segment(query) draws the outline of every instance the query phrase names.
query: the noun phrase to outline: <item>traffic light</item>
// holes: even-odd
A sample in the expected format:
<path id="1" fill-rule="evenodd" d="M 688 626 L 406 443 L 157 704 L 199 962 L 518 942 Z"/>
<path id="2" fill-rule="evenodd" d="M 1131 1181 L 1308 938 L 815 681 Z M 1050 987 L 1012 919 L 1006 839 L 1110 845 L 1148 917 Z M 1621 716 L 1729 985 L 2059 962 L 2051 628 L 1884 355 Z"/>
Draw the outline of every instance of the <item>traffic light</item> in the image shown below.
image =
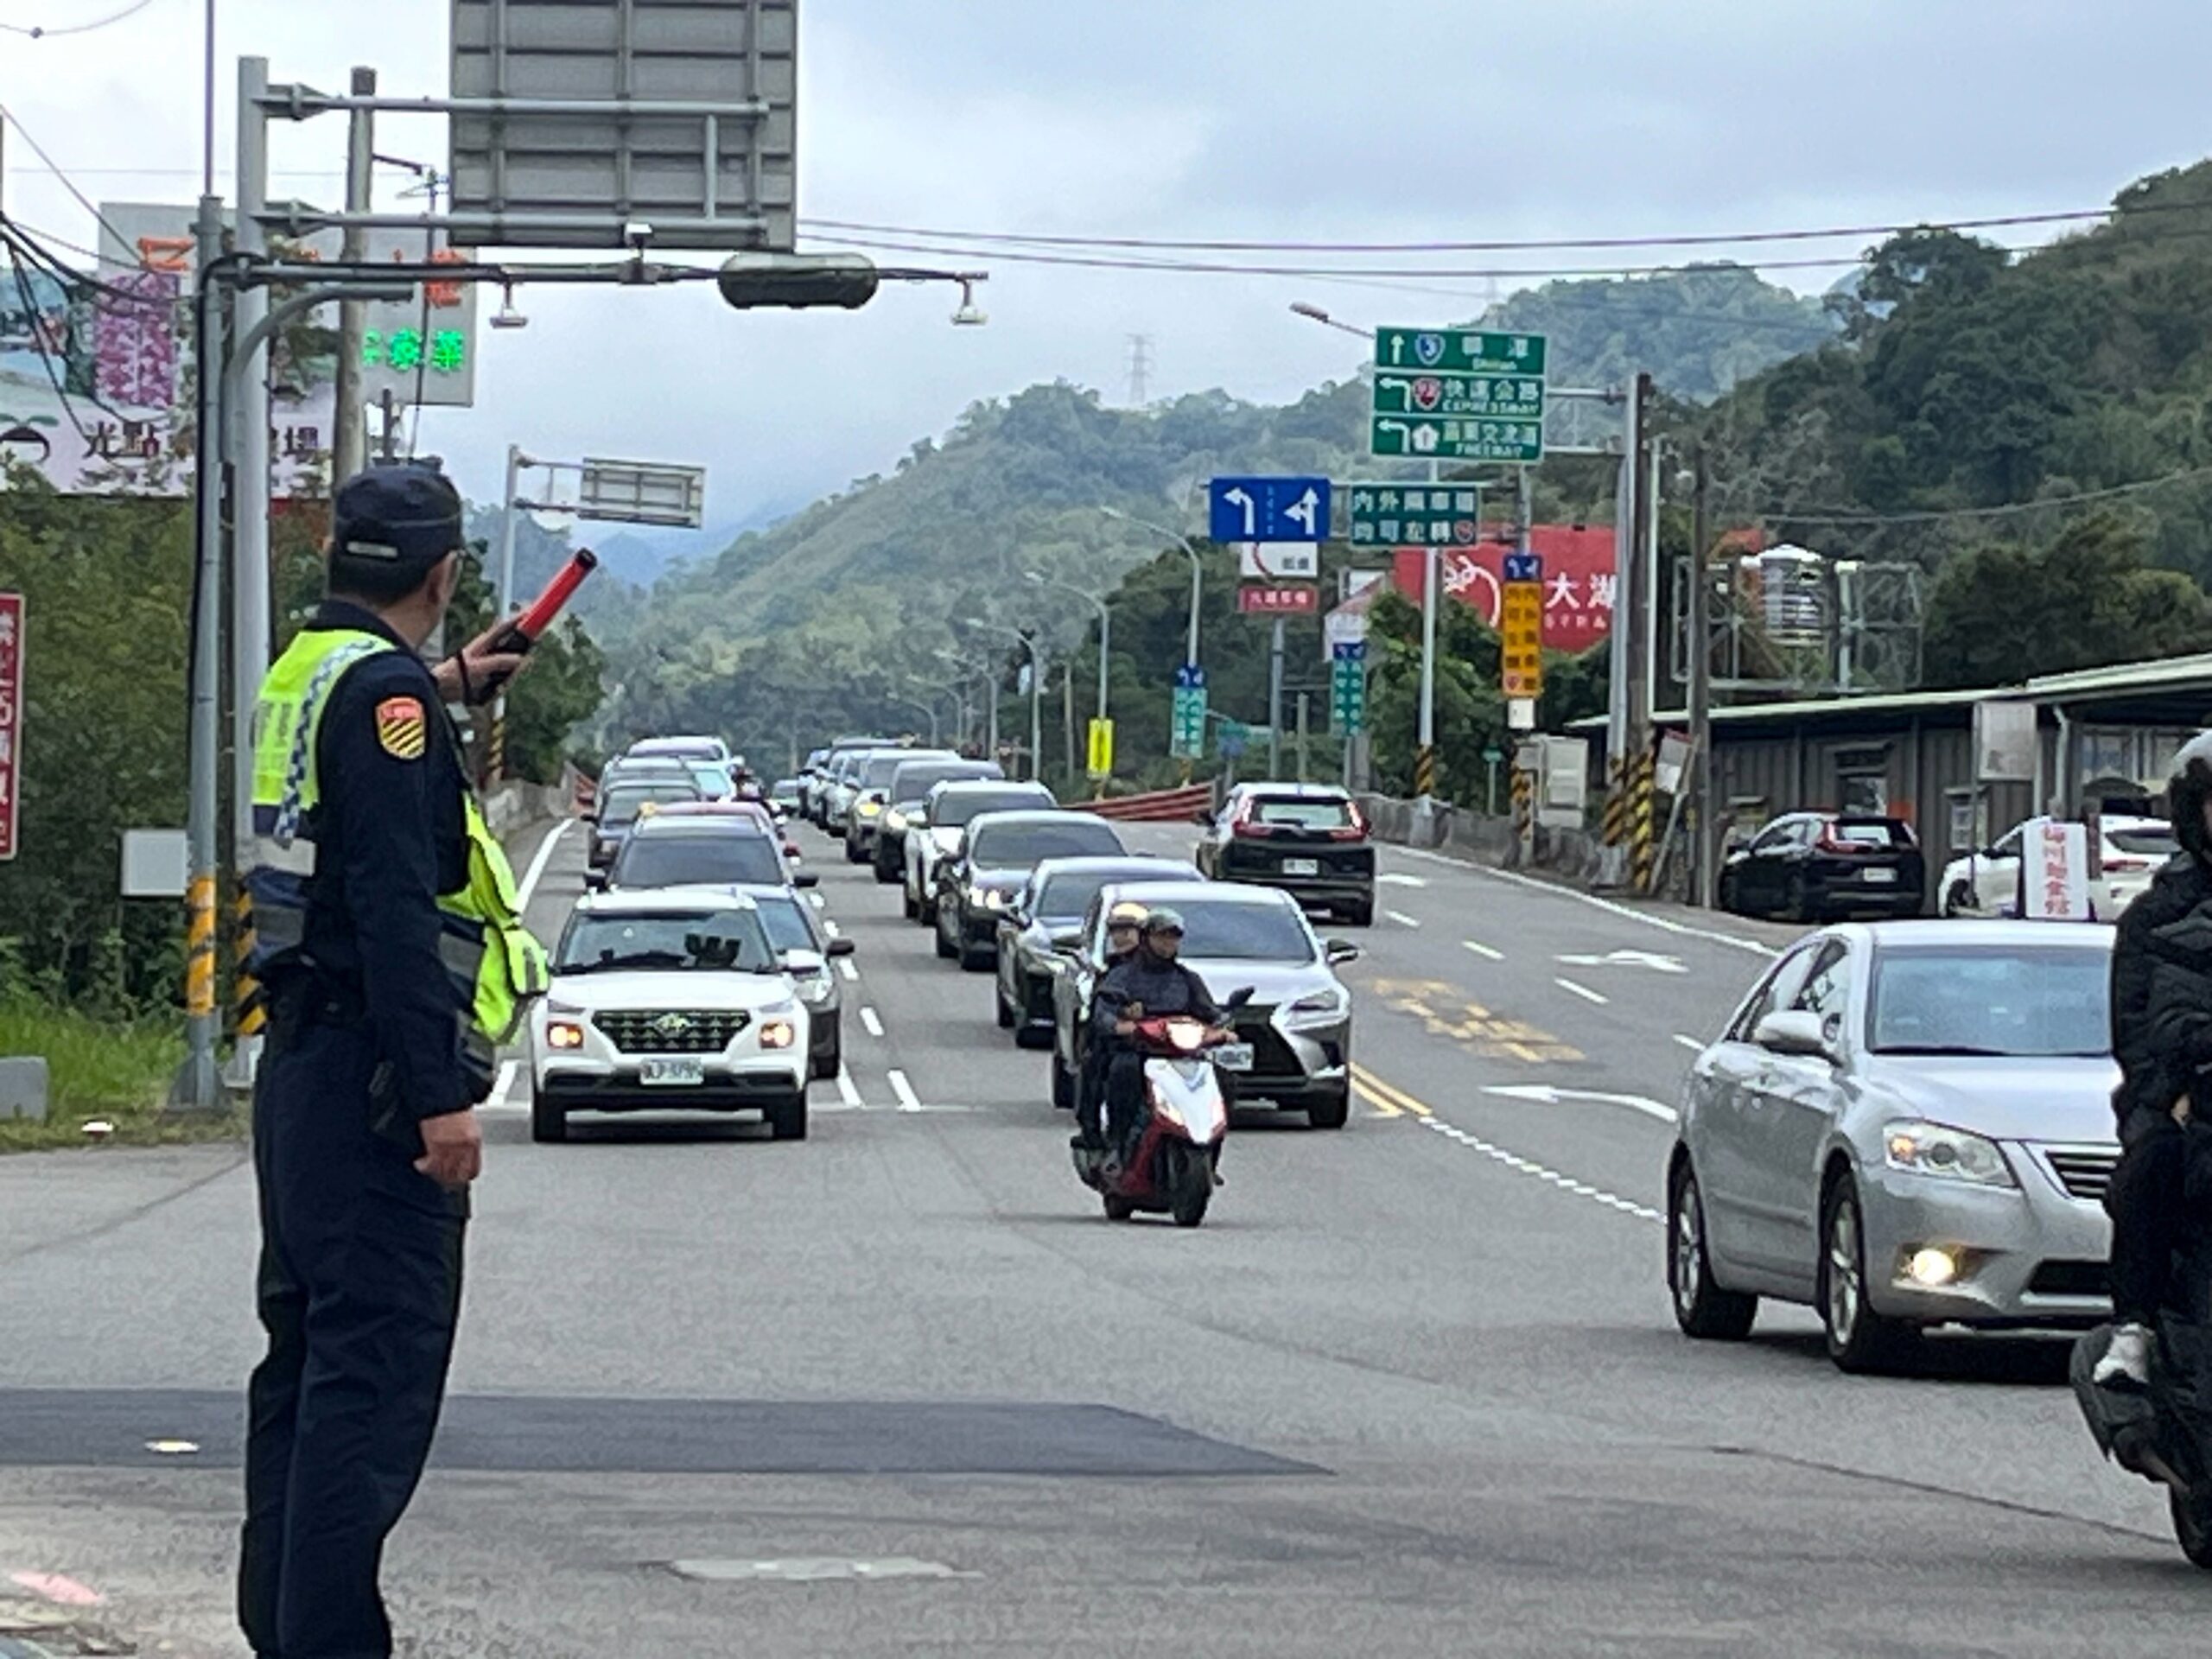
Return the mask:
<path id="1" fill-rule="evenodd" d="M 880 278 L 872 261 L 858 254 L 806 255 L 765 252 L 740 252 L 725 262 L 717 282 L 726 303 L 739 309 L 775 307 L 791 308 L 836 308 L 858 309 L 875 296 Z"/>

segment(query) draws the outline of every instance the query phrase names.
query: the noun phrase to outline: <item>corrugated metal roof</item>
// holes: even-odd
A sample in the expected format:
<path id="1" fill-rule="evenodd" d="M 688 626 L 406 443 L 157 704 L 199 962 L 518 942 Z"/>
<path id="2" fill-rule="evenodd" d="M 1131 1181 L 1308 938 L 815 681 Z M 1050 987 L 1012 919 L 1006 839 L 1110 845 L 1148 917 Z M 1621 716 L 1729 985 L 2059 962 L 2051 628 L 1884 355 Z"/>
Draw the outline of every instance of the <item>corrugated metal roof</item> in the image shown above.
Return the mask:
<path id="1" fill-rule="evenodd" d="M 2044 699 L 2107 692 L 2125 693 L 2143 690 L 2170 690 L 2196 684 L 2212 686 L 2212 653 L 2202 653 L 2155 661 L 2120 664 L 2040 677 L 2026 682 L 2027 694 Z"/>

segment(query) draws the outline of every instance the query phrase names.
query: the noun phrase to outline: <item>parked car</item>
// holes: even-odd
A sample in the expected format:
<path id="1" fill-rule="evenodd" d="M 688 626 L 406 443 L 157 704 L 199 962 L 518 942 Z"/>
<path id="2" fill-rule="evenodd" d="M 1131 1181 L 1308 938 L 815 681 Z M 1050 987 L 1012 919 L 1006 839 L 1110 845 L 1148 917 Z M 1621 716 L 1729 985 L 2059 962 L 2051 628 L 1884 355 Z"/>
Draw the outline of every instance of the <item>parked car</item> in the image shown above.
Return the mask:
<path id="1" fill-rule="evenodd" d="M 1180 959 L 1199 974 L 1217 1004 L 1248 987 L 1254 995 L 1230 1019 L 1238 1039 L 1254 1048 L 1251 1070 L 1224 1077 L 1234 1105 L 1262 1103 L 1306 1112 L 1312 1128 L 1338 1130 L 1349 1120 L 1352 996 L 1333 970 L 1361 955 L 1358 946 L 1342 940 L 1319 941 L 1298 902 L 1276 889 L 1202 881 L 1108 883 L 1092 900 L 1082 925 L 1080 943 L 1053 985 L 1054 1022 L 1052 1092 L 1055 1106 L 1072 1108 L 1090 1036 L 1090 1019 L 1096 985 L 1106 967 L 1106 912 L 1122 898 L 1176 909 L 1186 924 Z"/>
<path id="2" fill-rule="evenodd" d="M 819 1079 L 835 1078 L 842 1066 L 842 990 L 840 979 L 830 965 L 833 960 L 854 955 L 855 941 L 844 936 L 829 937 L 813 909 L 790 887 L 752 884 L 734 890 L 752 900 L 810 1015 L 811 1077 Z"/>
<path id="3" fill-rule="evenodd" d="M 1051 809 L 1057 804 L 1050 790 L 1039 783 L 999 780 L 955 781 L 933 785 L 924 801 L 925 831 L 906 834 L 903 909 L 908 918 L 933 927 L 937 918 L 936 882 L 938 864 L 957 849 L 968 823 L 982 813 L 1005 810 Z"/>
<path id="4" fill-rule="evenodd" d="M 2090 908 L 2097 919 L 2115 920 L 2148 887 L 2159 868 L 2180 850 L 2171 823 L 2160 818 L 2117 816 L 2101 818 L 2101 845 L 2100 868 L 2090 874 Z M 1942 914 L 1952 917 L 2017 915 L 2022 840 L 2025 825 L 2021 824 L 1986 849 L 1952 861 L 1943 871 L 1941 887 Z"/>
<path id="5" fill-rule="evenodd" d="M 626 776 L 611 786 L 602 786 L 596 798 L 591 819 L 592 840 L 588 853 L 588 871 L 602 872 L 610 868 L 641 814 L 664 805 L 696 802 L 702 798 L 699 787 L 685 770 L 665 775 Z"/>
<path id="6" fill-rule="evenodd" d="M 868 752 L 855 779 L 855 795 L 848 816 L 845 854 L 848 862 L 873 862 L 883 819 L 891 808 L 891 787 L 897 775 L 906 766 L 925 760 L 959 765 L 959 758 L 950 750 L 908 748 Z"/>
<path id="7" fill-rule="evenodd" d="M 2111 928 L 2021 921 L 1840 925 L 1802 939 L 1759 978 L 1718 1039 L 1693 1064 L 1669 1172 L 1668 1279 L 1679 1325 L 1691 1337 L 1738 1338 L 1750 1330 L 1760 1296 L 1816 1306 L 1834 1362 L 1852 1371 L 1891 1363 L 1927 1325 L 2082 1327 L 2108 1317 L 2109 1224 L 2100 1202 L 2119 1156 L 2109 1098 L 2119 1075 L 2107 1043 Z"/>
<path id="8" fill-rule="evenodd" d="M 980 969 L 995 964 L 1000 918 L 1019 893 L 1035 866 L 1047 858 L 1123 855 L 1126 850 L 1115 825 L 1093 815 L 1054 810 L 985 812 L 967 823 L 957 849 L 938 867 L 935 898 L 937 954 L 969 969 Z"/>
<path id="9" fill-rule="evenodd" d="M 1002 769 L 995 761 L 953 759 L 911 759 L 898 767 L 886 792 L 887 804 L 877 823 L 872 862 L 876 880 L 886 884 L 899 880 L 906 864 L 906 841 L 908 832 L 925 822 L 927 797 L 937 784 L 950 781 L 1002 779 Z"/>
<path id="10" fill-rule="evenodd" d="M 1749 841 L 1730 846 L 1718 878 L 1720 907 L 1741 914 L 1813 923 L 1850 915 L 1895 918 L 1920 916 L 1925 906 L 1923 857 L 1910 824 L 1895 817 L 1799 811 L 1774 819 Z"/>
<path id="11" fill-rule="evenodd" d="M 553 957 L 549 991 L 531 1011 L 531 1137 L 541 1143 L 566 1141 L 572 1112 L 761 1111 L 776 1140 L 804 1138 L 810 1017 L 752 900 L 725 890 L 677 889 L 585 896 L 574 909 Z"/>
<path id="12" fill-rule="evenodd" d="M 607 873 L 587 873 L 587 885 L 613 890 L 705 885 L 731 886 L 760 884 L 808 887 L 819 880 L 811 872 L 793 872 L 783 855 L 779 839 L 741 814 L 724 812 L 709 815 L 657 814 L 640 818 Z"/>
<path id="13" fill-rule="evenodd" d="M 1363 815 L 1346 791 L 1332 785 L 1263 782 L 1233 785 L 1217 812 L 1201 812 L 1198 820 L 1206 829 L 1194 853 L 1197 867 L 1211 879 L 1271 886 L 1290 893 L 1308 907 L 1362 927 L 1371 924 L 1375 907 L 1376 853 Z"/>
<path id="14" fill-rule="evenodd" d="M 1051 1043 L 1053 1018 L 1052 986 L 1082 943 L 1081 924 L 1093 898 L 1109 882 L 1140 880 L 1192 880 L 1203 879 L 1195 867 L 1175 861 L 1141 856 L 1051 858 L 1039 863 L 998 922 L 996 1007 L 999 1027 L 1014 1031 L 1017 1046 L 1043 1047 Z"/>

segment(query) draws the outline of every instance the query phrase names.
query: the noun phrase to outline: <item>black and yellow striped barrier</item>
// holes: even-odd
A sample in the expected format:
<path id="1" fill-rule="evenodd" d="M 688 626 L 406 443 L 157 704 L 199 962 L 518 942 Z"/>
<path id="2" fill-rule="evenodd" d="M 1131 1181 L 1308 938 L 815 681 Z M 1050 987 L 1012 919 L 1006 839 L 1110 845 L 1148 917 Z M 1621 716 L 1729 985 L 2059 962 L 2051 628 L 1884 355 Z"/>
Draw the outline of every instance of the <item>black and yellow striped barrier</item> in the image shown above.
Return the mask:
<path id="1" fill-rule="evenodd" d="M 188 887 L 188 955 L 185 988 L 188 1015 L 193 1018 L 212 1017 L 215 1010 L 216 979 L 216 887 L 213 875 L 196 876 Z"/>
<path id="2" fill-rule="evenodd" d="M 1516 765 L 1511 772 L 1510 796 L 1512 821 L 1516 841 L 1525 840 L 1532 825 L 1535 776 L 1529 769 Z"/>
<path id="3" fill-rule="evenodd" d="M 1435 795 L 1436 766 L 1435 750 L 1433 745 L 1421 746 L 1417 751 L 1414 772 L 1414 791 L 1417 796 L 1432 796 Z"/>
<path id="4" fill-rule="evenodd" d="M 1651 888 L 1656 853 L 1656 821 L 1655 761 L 1648 751 L 1630 758 L 1628 817 L 1631 889 L 1637 893 L 1648 893 Z"/>
<path id="5" fill-rule="evenodd" d="M 1602 836 L 1603 844 L 1616 848 L 1624 843 L 1628 837 L 1629 801 L 1624 782 L 1626 768 L 1624 758 L 1616 754 L 1609 761 L 1608 790 L 1605 805 Z"/>
<path id="6" fill-rule="evenodd" d="M 242 1039 L 260 1035 L 266 1024 L 265 996 L 262 988 L 247 967 L 257 943 L 251 895 L 240 891 L 234 902 L 233 970 L 233 1001 L 236 1034 Z"/>

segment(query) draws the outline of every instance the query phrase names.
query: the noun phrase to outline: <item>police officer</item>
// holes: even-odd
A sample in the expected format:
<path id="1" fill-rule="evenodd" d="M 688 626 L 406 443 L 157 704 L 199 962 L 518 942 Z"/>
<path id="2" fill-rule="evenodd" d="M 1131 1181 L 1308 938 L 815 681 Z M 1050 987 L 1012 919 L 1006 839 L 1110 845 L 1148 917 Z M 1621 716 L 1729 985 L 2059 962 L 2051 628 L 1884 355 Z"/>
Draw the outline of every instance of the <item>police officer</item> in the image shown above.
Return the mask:
<path id="1" fill-rule="evenodd" d="M 253 846 L 247 861 L 259 944 L 252 963 L 270 994 L 270 1027 L 254 1098 L 253 1138 L 264 1241 L 257 1294 L 269 1351 L 251 1378 L 239 1599 L 240 1625 L 261 1659 L 384 1659 L 392 1638 L 377 1583 L 382 1547 L 420 1478 L 441 1404 L 459 1309 L 467 1189 L 480 1167 L 481 1140 L 472 1107 L 490 1092 L 494 1046 L 543 981 L 543 957 L 521 926 L 511 870 L 471 797 L 443 702 L 481 700 L 519 663 L 493 652 L 488 635 L 433 670 L 418 653 L 454 595 L 462 543 L 461 504 L 452 485 L 432 467 L 381 466 L 346 481 L 335 495 L 325 601 L 264 682 L 257 712 Z"/>

